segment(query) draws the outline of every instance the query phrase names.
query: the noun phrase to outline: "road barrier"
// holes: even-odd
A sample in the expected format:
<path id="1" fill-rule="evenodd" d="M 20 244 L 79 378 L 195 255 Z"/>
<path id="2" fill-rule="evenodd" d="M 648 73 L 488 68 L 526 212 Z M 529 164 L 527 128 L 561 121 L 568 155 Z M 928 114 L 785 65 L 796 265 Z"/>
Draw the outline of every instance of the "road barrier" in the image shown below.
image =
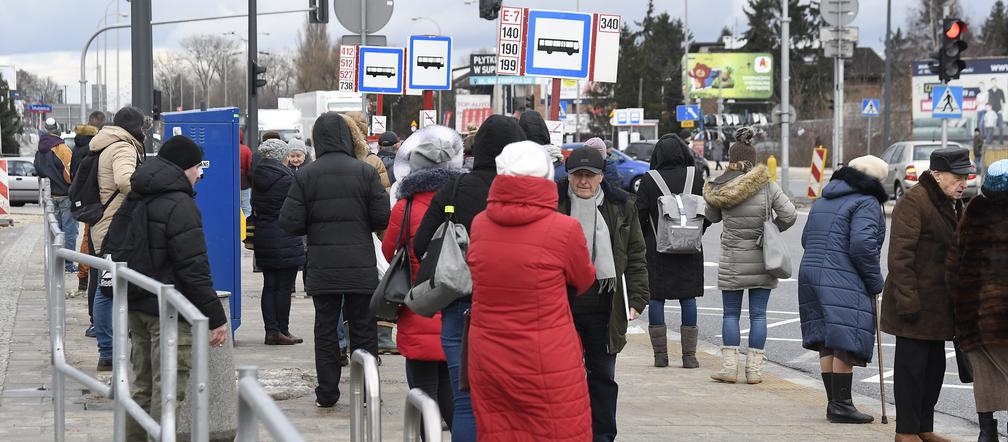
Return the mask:
<path id="1" fill-rule="evenodd" d="M 366 350 L 358 349 L 352 353 L 350 363 L 351 372 L 350 379 L 351 403 L 351 442 L 381 442 L 381 398 L 379 372 L 376 358 Z M 365 420 L 364 411 L 367 407 L 367 416 Z"/>
<path id="2" fill-rule="evenodd" d="M 125 263 L 113 262 L 110 257 L 103 259 L 64 248 L 64 233 L 60 230 L 48 180 L 44 178 L 40 184 L 40 202 L 44 209 L 44 262 L 53 371 L 52 384 L 54 415 L 54 440 L 60 442 L 65 439 L 65 407 L 64 384 L 67 376 L 94 392 L 115 401 L 112 441 L 126 441 L 125 427 L 127 414 L 139 423 L 154 440 L 172 442 L 176 439 L 175 421 L 177 368 L 178 320 L 179 314 L 191 324 L 192 342 L 192 361 L 190 375 L 191 439 L 200 442 L 209 440 L 208 411 L 208 364 L 209 338 L 208 319 L 173 286 L 164 284 L 127 267 Z M 113 344 L 114 354 L 111 387 L 66 362 L 64 341 L 66 316 L 64 267 L 67 259 L 111 274 L 113 306 Z M 128 308 L 127 289 L 129 283 L 157 297 L 159 306 L 161 397 L 162 410 L 159 423 L 130 397 L 129 366 Z M 244 427 L 239 420 L 238 433 L 246 436 L 245 440 L 254 440 L 249 434 L 257 434 L 256 416 L 263 418 L 273 435 L 284 441 L 301 441 L 300 436 L 258 384 L 253 368 L 251 380 L 247 373 L 240 386 L 241 405 L 246 407 L 251 399 L 259 408 L 251 418 L 245 413 Z"/>
<path id="3" fill-rule="evenodd" d="M 263 420 L 270 434 L 279 441 L 288 442 L 304 442 L 303 438 L 298 432 L 257 380 L 257 367 L 240 367 L 238 389 L 239 397 L 237 442 L 258 442 L 258 420 Z"/>
<path id="4" fill-rule="evenodd" d="M 13 224 L 10 214 L 10 207 L 9 200 L 10 196 L 8 170 L 8 161 L 0 158 L 0 226 L 11 225 Z"/>
<path id="5" fill-rule="evenodd" d="M 419 388 L 413 388 L 408 392 L 405 403 L 404 420 L 404 442 L 438 442 L 442 441 L 441 418 L 440 411 L 437 403 Z"/>
<path id="6" fill-rule="evenodd" d="M 824 179 L 827 150 L 821 146 L 819 146 L 813 150 L 810 174 L 807 196 L 813 199 L 817 198 L 821 195 L 823 178 Z"/>

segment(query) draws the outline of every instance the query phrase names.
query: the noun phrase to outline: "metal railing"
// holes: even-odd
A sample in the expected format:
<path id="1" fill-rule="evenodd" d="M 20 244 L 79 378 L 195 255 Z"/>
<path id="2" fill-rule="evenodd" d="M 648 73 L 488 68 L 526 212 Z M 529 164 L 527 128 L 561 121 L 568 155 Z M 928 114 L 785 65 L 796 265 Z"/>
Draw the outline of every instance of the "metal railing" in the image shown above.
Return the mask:
<path id="1" fill-rule="evenodd" d="M 239 374 L 238 391 L 238 430 L 236 442 L 258 442 L 258 420 L 263 420 L 270 434 L 279 441 L 288 442 L 304 442 L 303 438 L 264 389 L 257 379 L 257 367 L 240 367 L 238 370 Z"/>
<path id="2" fill-rule="evenodd" d="M 413 388 L 408 392 L 405 403 L 403 436 L 404 434 L 404 442 L 440 442 L 442 438 L 441 415 L 437 402 L 430 397 L 419 388 Z"/>
<path id="3" fill-rule="evenodd" d="M 380 382 L 376 357 L 365 350 L 359 349 L 352 353 L 350 363 L 351 419 L 350 430 L 352 442 L 381 442 L 381 401 Z M 367 407 L 367 417 L 365 421 L 364 411 Z"/>
<path id="4" fill-rule="evenodd" d="M 44 250 L 45 282 L 47 292 L 53 371 L 54 436 L 57 442 L 63 441 L 65 436 L 65 408 L 64 385 L 66 376 L 76 380 L 94 392 L 115 401 L 113 441 L 124 441 L 127 413 L 142 426 L 153 439 L 168 442 L 175 441 L 175 421 L 177 366 L 178 322 L 179 313 L 190 323 L 193 340 L 190 377 L 191 385 L 192 440 L 205 441 L 209 439 L 208 414 L 208 353 L 209 341 L 208 318 L 204 315 L 171 285 L 166 285 L 129 268 L 125 264 L 84 254 L 64 248 L 64 235 L 56 218 L 48 180 L 43 179 L 40 185 L 45 224 L 44 233 L 46 246 Z M 66 313 L 64 290 L 66 283 L 63 269 L 67 260 L 87 265 L 97 270 L 109 272 L 111 276 L 113 307 L 113 358 L 112 385 L 108 386 L 66 362 L 64 341 Z M 159 310 L 161 390 L 161 409 L 160 423 L 146 412 L 130 395 L 128 372 L 129 359 L 127 290 L 130 283 L 158 297 Z"/>

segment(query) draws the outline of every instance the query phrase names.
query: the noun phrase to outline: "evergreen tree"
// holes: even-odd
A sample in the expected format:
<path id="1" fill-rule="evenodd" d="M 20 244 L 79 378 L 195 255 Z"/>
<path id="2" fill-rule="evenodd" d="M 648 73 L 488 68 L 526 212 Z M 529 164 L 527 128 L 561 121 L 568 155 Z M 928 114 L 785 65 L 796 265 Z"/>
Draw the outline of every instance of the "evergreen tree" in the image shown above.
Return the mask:
<path id="1" fill-rule="evenodd" d="M 996 0 L 991 10 L 990 14 L 982 26 L 978 38 L 979 47 L 978 50 L 981 55 L 1004 55 L 1008 54 L 1008 15 L 1003 0 Z"/>
<path id="2" fill-rule="evenodd" d="M 19 145 L 14 136 L 16 134 L 21 132 L 21 122 L 14 105 L 13 99 L 10 98 L 10 90 L 6 81 L 0 78 L 0 132 L 0 144 L 2 144 L 2 154 L 12 156 L 18 155 L 19 151 Z"/>

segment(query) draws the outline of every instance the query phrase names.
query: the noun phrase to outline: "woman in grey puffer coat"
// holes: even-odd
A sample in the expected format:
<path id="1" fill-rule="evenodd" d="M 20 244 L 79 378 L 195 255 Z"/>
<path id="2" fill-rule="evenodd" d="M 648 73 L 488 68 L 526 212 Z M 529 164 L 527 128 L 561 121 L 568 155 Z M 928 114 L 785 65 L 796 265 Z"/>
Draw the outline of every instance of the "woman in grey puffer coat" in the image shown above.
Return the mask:
<path id="1" fill-rule="evenodd" d="M 746 367 L 747 384 L 761 383 L 761 373 L 766 337 L 766 309 L 771 289 L 777 288 L 778 280 L 766 271 L 760 239 L 763 234 L 763 223 L 767 216 L 767 203 L 777 217 L 773 220 L 783 232 L 797 221 L 795 207 L 775 182 L 771 181 L 766 165 L 756 165 L 756 150 L 751 144 L 752 129 L 744 127 L 735 132 L 737 141 L 729 150 L 729 164 L 725 174 L 706 184 L 703 194 L 707 203 L 706 218 L 713 223 L 724 221 L 718 276 L 718 287 L 723 291 L 722 352 L 722 370 L 710 376 L 715 380 L 732 383 L 737 381 L 738 353 L 741 340 L 739 324 L 744 291 L 749 290 L 749 313 L 750 323 Z"/>

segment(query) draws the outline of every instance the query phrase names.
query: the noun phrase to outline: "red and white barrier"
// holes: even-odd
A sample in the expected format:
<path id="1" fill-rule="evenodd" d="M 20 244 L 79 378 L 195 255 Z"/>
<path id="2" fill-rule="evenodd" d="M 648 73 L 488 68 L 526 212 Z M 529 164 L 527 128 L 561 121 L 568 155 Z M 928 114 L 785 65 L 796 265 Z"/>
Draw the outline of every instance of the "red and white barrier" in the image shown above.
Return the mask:
<path id="1" fill-rule="evenodd" d="M 9 195 L 8 164 L 6 160 L 0 158 L 0 225 L 7 225 L 11 224 L 10 212 Z"/>
<path id="2" fill-rule="evenodd" d="M 824 174 L 827 151 L 828 150 L 819 145 L 813 152 L 810 173 L 810 177 L 807 195 L 808 197 L 813 199 L 818 198 L 821 194 Z"/>

